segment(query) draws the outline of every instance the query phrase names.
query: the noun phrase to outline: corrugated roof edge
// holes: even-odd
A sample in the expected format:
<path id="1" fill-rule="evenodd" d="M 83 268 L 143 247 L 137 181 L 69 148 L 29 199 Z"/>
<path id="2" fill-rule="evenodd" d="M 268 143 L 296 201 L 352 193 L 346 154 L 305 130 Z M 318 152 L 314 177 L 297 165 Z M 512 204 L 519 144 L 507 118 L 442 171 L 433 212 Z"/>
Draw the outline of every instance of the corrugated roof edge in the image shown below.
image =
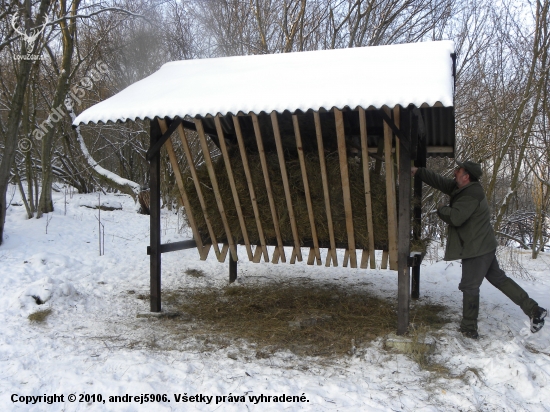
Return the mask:
<path id="1" fill-rule="evenodd" d="M 88 126 L 91 125 L 107 125 L 122 124 L 139 120 L 145 121 L 146 120 L 153 120 L 148 115 L 142 118 L 140 117 L 122 119 L 118 119 L 115 121 L 108 119 L 106 122 L 101 120 L 96 122 L 90 121 L 86 123 L 82 122 L 76 125 L 74 123 L 71 127 L 75 128 L 84 125 Z M 335 109 L 342 110 L 357 110 L 362 107 L 365 110 L 378 110 L 386 107 L 390 109 L 397 107 L 405 107 L 399 104 L 398 104 L 392 107 L 385 105 L 380 107 L 370 106 L 364 108 L 361 106 L 357 106 L 353 109 L 348 106 L 341 107 L 333 106 L 329 109 L 321 107 L 316 110 L 310 108 L 309 110 L 330 112 Z M 262 111 L 258 113 L 252 112 L 245 113 L 240 111 L 236 114 L 229 112 L 224 114 L 219 112 L 215 114 L 208 113 L 202 117 L 214 117 L 218 115 L 224 116 L 229 115 L 247 115 L 264 113 L 268 112 Z M 424 103 L 419 108 L 442 107 L 454 107 L 452 106 L 445 106 L 439 100 L 432 105 Z M 305 113 L 302 109 L 297 109 L 291 112 L 292 114 Z M 193 116 L 188 114 L 178 115 L 177 116 L 184 118 L 187 117 L 197 117 L 198 115 Z M 156 115 L 152 118 L 161 118 L 166 117 L 161 115 Z M 274 110 L 268 113 L 269 114 L 273 112 L 282 113 L 278 111 Z M 290 110 L 285 110 L 285 112 L 289 111 Z"/>

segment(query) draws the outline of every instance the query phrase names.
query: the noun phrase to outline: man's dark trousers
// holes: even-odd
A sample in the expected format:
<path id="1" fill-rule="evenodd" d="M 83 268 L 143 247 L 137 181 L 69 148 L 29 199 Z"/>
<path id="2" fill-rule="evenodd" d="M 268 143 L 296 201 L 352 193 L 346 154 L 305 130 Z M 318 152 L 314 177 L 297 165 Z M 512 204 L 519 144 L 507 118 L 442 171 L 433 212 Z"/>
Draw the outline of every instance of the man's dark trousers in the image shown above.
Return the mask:
<path id="1" fill-rule="evenodd" d="M 479 309 L 479 299 L 480 287 L 485 277 L 493 286 L 500 290 L 517 305 L 520 306 L 523 311 L 528 317 L 532 316 L 533 310 L 537 307 L 537 303 L 532 299 L 528 295 L 519 285 L 510 278 L 506 276 L 505 272 L 500 268 L 495 253 L 497 251 L 493 251 L 477 257 L 462 259 L 462 278 L 458 288 L 463 292 L 463 318 L 460 327 L 461 331 L 477 331 L 477 320 Z"/>

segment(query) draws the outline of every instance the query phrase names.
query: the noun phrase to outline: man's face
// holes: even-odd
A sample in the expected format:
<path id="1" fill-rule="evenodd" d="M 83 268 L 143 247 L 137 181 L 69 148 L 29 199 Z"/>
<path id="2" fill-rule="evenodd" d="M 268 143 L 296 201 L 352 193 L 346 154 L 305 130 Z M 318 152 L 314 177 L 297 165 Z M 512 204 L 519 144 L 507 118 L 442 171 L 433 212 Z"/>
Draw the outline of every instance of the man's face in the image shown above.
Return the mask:
<path id="1" fill-rule="evenodd" d="M 469 175 L 465 169 L 461 167 L 457 167 L 454 172 L 455 180 L 457 184 L 458 188 L 461 188 L 468 184 L 470 181 Z"/>

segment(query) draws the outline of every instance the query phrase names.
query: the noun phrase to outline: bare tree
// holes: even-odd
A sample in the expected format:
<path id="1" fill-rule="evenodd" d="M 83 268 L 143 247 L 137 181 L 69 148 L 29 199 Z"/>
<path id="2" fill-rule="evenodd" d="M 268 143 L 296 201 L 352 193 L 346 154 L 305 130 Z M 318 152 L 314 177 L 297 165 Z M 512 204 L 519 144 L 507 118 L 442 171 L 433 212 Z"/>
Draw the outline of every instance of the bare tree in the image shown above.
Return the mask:
<path id="1" fill-rule="evenodd" d="M 10 177 L 10 171 L 14 160 L 17 143 L 23 104 L 32 65 L 32 60 L 21 59 L 19 62 L 19 68 L 16 78 L 16 86 L 9 107 L 9 111 L 6 128 L 2 127 L 2 133 L 4 136 L 4 149 L 0 166 L 0 245 L 3 241 L 3 237 L 7 206 L 6 201 L 6 195 L 7 187 Z M 45 20 L 50 4 L 50 0 L 41 0 L 37 14 L 34 23 L 31 17 L 31 4 L 30 0 L 26 0 L 24 9 L 26 18 L 26 28 L 29 29 L 40 26 Z M 28 53 L 27 44 L 22 41 L 21 48 L 22 55 L 33 54 L 38 48 L 36 41 L 33 45 L 32 53 Z"/>

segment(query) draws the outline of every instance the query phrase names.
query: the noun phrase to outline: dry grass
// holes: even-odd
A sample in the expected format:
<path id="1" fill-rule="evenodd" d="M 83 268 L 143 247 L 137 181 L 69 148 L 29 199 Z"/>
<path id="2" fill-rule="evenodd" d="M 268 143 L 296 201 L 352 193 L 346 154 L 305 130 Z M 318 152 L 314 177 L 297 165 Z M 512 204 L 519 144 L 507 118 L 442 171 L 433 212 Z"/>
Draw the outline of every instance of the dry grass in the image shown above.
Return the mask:
<path id="1" fill-rule="evenodd" d="M 289 350 L 298 355 L 321 356 L 340 356 L 350 353 L 353 344 L 358 348 L 397 329 L 396 301 L 371 296 L 367 291 L 345 289 L 332 284 L 304 283 L 298 284 L 288 282 L 254 286 L 232 286 L 220 289 L 213 288 L 197 290 L 174 291 L 164 293 L 164 302 L 172 308 L 190 315 L 200 326 L 196 332 L 201 334 L 220 335 L 230 340 L 244 339 L 256 345 L 262 357 L 277 350 Z M 446 321 L 440 317 L 443 307 L 438 305 L 417 305 L 411 312 L 411 319 L 427 328 L 440 328 Z"/>
<path id="2" fill-rule="evenodd" d="M 52 312 L 52 308 L 47 308 L 49 309 L 40 310 L 29 315 L 28 314 L 28 319 L 33 322 L 37 322 L 40 323 L 44 322 L 47 318 Z"/>
<path id="3" fill-rule="evenodd" d="M 196 278 L 200 278 L 205 276 L 205 272 L 199 269 L 187 269 L 185 272 L 186 275 L 191 276 Z"/>

